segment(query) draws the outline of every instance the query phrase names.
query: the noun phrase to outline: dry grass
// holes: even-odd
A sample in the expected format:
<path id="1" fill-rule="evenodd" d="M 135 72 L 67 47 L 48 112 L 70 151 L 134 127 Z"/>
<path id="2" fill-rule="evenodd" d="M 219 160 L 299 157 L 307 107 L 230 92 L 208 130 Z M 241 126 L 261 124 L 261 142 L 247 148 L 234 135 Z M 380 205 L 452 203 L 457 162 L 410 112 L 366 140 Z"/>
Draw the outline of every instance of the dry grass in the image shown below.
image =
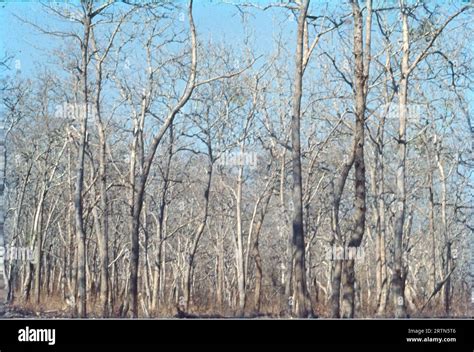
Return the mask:
<path id="1" fill-rule="evenodd" d="M 141 304 L 140 317 L 145 318 L 172 318 L 176 317 L 187 318 L 239 318 L 235 311 L 229 307 L 217 307 L 208 302 L 205 304 L 200 303 L 197 297 L 196 302 L 190 306 L 189 310 L 184 313 L 175 305 L 170 304 L 162 305 L 154 311 L 145 312 Z M 11 309 L 22 315 L 29 317 L 60 318 L 74 318 L 74 312 L 73 307 L 68 305 L 61 295 L 52 295 L 48 296 L 44 295 L 38 304 L 32 300 L 28 301 L 18 299 L 10 305 Z M 280 305 L 264 299 L 259 313 L 251 309 L 247 309 L 245 313 L 245 318 L 289 318 L 283 311 Z M 411 318 L 445 318 L 446 316 L 441 300 L 435 300 L 422 312 L 410 311 L 409 313 Z M 472 317 L 469 311 L 470 304 L 460 300 L 452 302 L 451 317 L 458 318 L 465 318 Z M 330 306 L 324 301 L 313 302 L 313 309 L 318 318 L 330 318 Z M 98 300 L 94 299 L 89 301 L 87 309 L 89 318 L 102 318 L 102 312 Z M 357 317 L 362 318 L 375 318 L 375 308 L 364 302 L 362 311 L 358 312 Z M 116 301 L 110 316 L 110 318 L 121 318 L 120 313 L 120 307 L 124 303 L 121 301 Z M 386 317 L 391 318 L 390 309 L 388 309 Z M 251 303 L 253 297 L 249 297 Z"/>

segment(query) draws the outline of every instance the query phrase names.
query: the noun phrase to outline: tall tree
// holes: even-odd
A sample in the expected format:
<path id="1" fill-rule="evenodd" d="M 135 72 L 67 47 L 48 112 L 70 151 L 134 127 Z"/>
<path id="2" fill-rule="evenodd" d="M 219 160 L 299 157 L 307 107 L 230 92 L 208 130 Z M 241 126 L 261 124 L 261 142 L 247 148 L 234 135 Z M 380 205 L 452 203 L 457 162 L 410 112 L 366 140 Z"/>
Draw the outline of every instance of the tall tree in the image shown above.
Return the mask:
<path id="1" fill-rule="evenodd" d="M 427 57 L 431 48 L 437 39 L 450 22 L 462 13 L 471 7 L 465 6 L 453 14 L 435 30 L 429 32 L 428 43 L 414 60 L 410 64 L 410 46 L 411 42 L 410 33 L 409 17 L 414 8 L 405 1 L 401 1 L 400 9 L 402 21 L 402 55 L 400 69 L 400 78 L 398 82 L 399 123 L 399 127 L 397 139 L 397 147 L 398 151 L 396 179 L 396 193 L 397 207 L 395 216 L 394 233 L 394 267 L 392 273 L 392 296 L 395 309 L 395 316 L 398 318 L 403 318 L 407 316 L 407 311 L 405 299 L 405 285 L 407 273 L 404 268 L 403 251 L 403 241 L 406 211 L 407 194 L 406 189 L 407 128 L 409 113 L 409 103 L 408 99 L 409 85 L 409 78 L 419 63 Z"/>
<path id="2" fill-rule="evenodd" d="M 7 279 L 5 269 L 5 239 L 4 224 L 5 204 L 4 200 L 5 180 L 6 152 L 5 146 L 6 144 L 6 140 L 5 119 L 3 118 L 0 122 L 0 304 L 2 304 L 6 301 L 7 297 Z"/>
<path id="3" fill-rule="evenodd" d="M 174 120 L 176 116 L 189 100 L 196 86 L 197 64 L 197 41 L 196 30 L 193 17 L 193 1 L 189 0 L 188 13 L 190 30 L 191 52 L 191 65 L 186 86 L 177 104 L 173 107 L 166 117 L 162 125 L 158 131 L 154 136 L 149 148 L 148 152 L 144 160 L 143 169 L 135 186 L 133 205 L 133 214 L 131 232 L 131 254 L 130 277 L 129 296 L 131 307 L 132 317 L 138 317 L 138 282 L 139 260 L 139 244 L 140 218 L 143 205 L 146 184 L 149 175 L 156 151 L 163 137 Z"/>
<path id="4" fill-rule="evenodd" d="M 293 178 L 292 197 L 293 202 L 292 239 L 294 263 L 293 288 L 293 298 L 294 314 L 299 317 L 306 317 L 311 310 L 306 301 L 307 291 L 305 273 L 305 252 L 303 218 L 303 204 L 301 146 L 301 133 L 300 129 L 301 111 L 301 105 L 303 93 L 304 57 L 304 45 L 306 21 L 310 2 L 309 0 L 303 0 L 299 6 L 298 26 L 297 33 L 295 63 L 295 72 L 291 122 L 292 173 Z"/>
<path id="5" fill-rule="evenodd" d="M 349 249 L 360 247 L 364 235 L 366 219 L 366 184 L 364 147 L 365 141 L 365 117 L 370 65 L 372 20 L 372 0 L 367 0 L 366 12 L 365 47 L 364 49 L 364 18 L 358 0 L 351 1 L 354 26 L 353 52 L 355 65 L 354 75 L 355 114 L 356 120 L 354 134 L 354 162 L 355 172 L 354 229 L 351 233 L 347 244 Z M 342 308 L 342 317 L 349 318 L 354 317 L 355 301 L 355 258 L 347 258 L 344 264 Z"/>

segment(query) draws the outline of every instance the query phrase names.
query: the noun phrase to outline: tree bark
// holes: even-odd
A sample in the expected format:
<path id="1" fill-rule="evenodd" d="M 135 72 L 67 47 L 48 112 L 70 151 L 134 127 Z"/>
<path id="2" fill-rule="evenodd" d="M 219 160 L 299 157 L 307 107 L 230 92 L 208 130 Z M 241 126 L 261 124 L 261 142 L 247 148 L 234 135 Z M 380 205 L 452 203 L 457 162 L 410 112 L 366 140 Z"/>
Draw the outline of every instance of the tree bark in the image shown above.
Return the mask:
<path id="1" fill-rule="evenodd" d="M 298 317 L 307 317 L 312 307 L 306 307 L 306 301 L 307 291 L 305 273 L 305 252 L 303 218 L 302 175 L 300 129 L 301 107 L 304 67 L 303 63 L 304 55 L 304 43 L 306 19 L 310 0 L 305 0 L 300 4 L 298 23 L 296 55 L 293 103 L 293 107 L 291 123 L 292 161 L 292 169 L 293 181 L 292 194 L 293 202 L 292 243 L 294 262 L 293 289 L 293 314 Z"/>
<path id="2" fill-rule="evenodd" d="M 361 245 L 365 229 L 366 213 L 366 201 L 365 168 L 364 152 L 366 99 L 367 91 L 366 86 L 368 79 L 368 70 L 369 60 L 364 64 L 363 19 L 362 12 L 359 6 L 358 0 L 352 0 L 352 7 L 354 22 L 354 47 L 353 52 L 355 63 L 355 111 L 356 119 L 354 135 L 355 196 L 354 207 L 355 207 L 354 222 L 354 229 L 347 244 L 349 249 L 353 248 L 357 248 Z M 355 313 L 354 311 L 355 303 L 355 263 L 353 259 L 347 259 L 344 264 L 342 310 L 342 317 L 347 318 L 353 318 Z M 366 55 L 370 55 L 371 7 L 371 0 L 368 0 L 368 11 L 367 26 Z"/>
<path id="3" fill-rule="evenodd" d="M 6 277 L 5 266 L 5 260 L 4 256 L 6 248 L 5 246 L 4 229 L 5 200 L 4 192 L 5 188 L 6 164 L 6 154 L 5 145 L 6 139 L 5 122 L 3 118 L 0 122 L 0 304 L 2 304 L 6 301 L 7 297 L 7 292 L 9 291 L 8 282 Z M 24 193 L 22 193 L 22 200 Z"/>
<path id="4" fill-rule="evenodd" d="M 406 205 L 406 135 L 407 113 L 408 87 L 409 63 L 409 40 L 408 17 L 406 9 L 402 9 L 402 36 L 403 44 L 402 49 L 401 78 L 399 84 L 399 128 L 397 144 L 398 146 L 398 154 L 396 180 L 396 192 L 397 206 L 395 218 L 394 233 L 394 265 L 392 277 L 393 302 L 394 306 L 395 317 L 400 318 L 405 318 L 407 314 L 406 310 L 405 295 L 405 274 L 403 271 L 403 232 L 405 219 Z"/>

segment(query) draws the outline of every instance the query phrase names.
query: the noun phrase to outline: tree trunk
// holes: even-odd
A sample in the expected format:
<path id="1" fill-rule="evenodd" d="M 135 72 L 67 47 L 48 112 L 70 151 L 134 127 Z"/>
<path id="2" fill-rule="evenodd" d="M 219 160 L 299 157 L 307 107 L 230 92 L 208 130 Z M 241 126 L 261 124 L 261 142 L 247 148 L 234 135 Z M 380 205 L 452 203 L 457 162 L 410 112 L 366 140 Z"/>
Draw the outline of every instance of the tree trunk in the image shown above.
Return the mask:
<path id="1" fill-rule="evenodd" d="M 33 223 L 33 230 L 35 246 L 35 264 L 34 287 L 34 295 L 36 304 L 40 304 L 41 288 L 41 279 L 42 257 L 43 232 L 42 225 L 42 220 L 43 206 L 45 198 L 46 190 L 46 184 L 43 184 L 42 190 L 40 194 L 40 198 L 38 204 L 36 208 L 35 215 Z"/>
<path id="2" fill-rule="evenodd" d="M 91 21 L 90 13 L 88 10 L 83 19 L 84 33 L 82 45 L 82 65 L 81 69 L 82 73 L 83 104 L 82 112 L 83 112 L 77 165 L 76 174 L 76 181 L 74 201 L 76 233 L 78 244 L 78 275 L 77 279 L 78 291 L 78 315 L 82 318 L 86 317 L 87 313 L 86 302 L 87 302 L 86 291 L 86 238 L 83 215 L 83 197 L 84 169 L 85 149 L 87 141 L 88 107 L 88 77 L 87 73 L 89 58 L 88 52 L 89 48 L 89 41 Z"/>
<path id="3" fill-rule="evenodd" d="M 447 180 L 443 163 L 440 156 L 441 150 L 441 141 L 435 144 L 437 148 L 435 156 L 440 176 L 441 190 L 441 238 L 443 238 L 445 243 L 445 250 L 443 271 L 444 275 L 447 279 L 444 285 L 444 289 L 443 293 L 444 297 L 444 306 L 446 317 L 450 317 L 450 306 L 451 284 L 451 274 L 450 276 L 452 258 L 451 249 L 452 243 L 449 237 L 447 221 L 447 187 L 446 182 Z"/>
<path id="4" fill-rule="evenodd" d="M 244 166 L 242 164 L 239 168 L 237 180 L 236 205 L 236 221 L 237 227 L 236 232 L 236 264 L 238 293 L 239 297 L 238 304 L 238 315 L 243 317 L 244 313 L 246 300 L 246 279 L 244 261 L 243 235 L 242 222 L 242 199 L 243 177 L 243 170 Z M 243 155 L 244 149 L 243 144 L 240 149 L 241 155 Z"/>
<path id="5" fill-rule="evenodd" d="M 292 255 L 294 259 L 293 292 L 293 314 L 298 317 L 307 317 L 311 308 L 306 306 L 306 299 L 307 293 L 305 273 L 305 254 L 304 235 L 303 218 L 302 175 L 300 129 L 302 92 L 304 68 L 303 62 L 304 54 L 304 43 L 306 18 L 309 6 L 309 0 L 304 0 L 300 6 L 299 10 L 297 39 L 294 86 L 293 107 L 291 122 L 292 162 L 293 188 L 292 186 L 293 210 L 292 235 Z"/>
<path id="6" fill-rule="evenodd" d="M 141 170 L 137 185 L 132 189 L 135 189 L 133 199 L 131 237 L 130 272 L 129 299 L 132 311 L 132 317 L 138 317 L 138 282 L 139 260 L 139 240 L 140 218 L 145 192 L 145 187 L 157 149 L 176 116 L 189 100 L 196 86 L 197 64 L 197 39 L 195 26 L 193 16 L 193 1 L 190 0 L 188 5 L 191 43 L 191 67 L 187 83 L 182 96 L 166 118 L 159 130 L 154 136 L 149 148 L 146 158 L 143 155 L 143 169 Z M 134 175 L 134 169 L 130 171 Z"/>
<path id="7" fill-rule="evenodd" d="M 5 188 L 6 162 L 5 139 L 5 121 L 2 119 L 0 122 L 0 304 L 2 304 L 6 301 L 7 297 L 7 292 L 8 290 L 5 269 L 5 260 L 4 256 L 6 248 L 5 246 L 4 229 L 5 200 L 4 192 Z M 22 197 L 23 198 L 23 192 Z"/>
<path id="8" fill-rule="evenodd" d="M 396 180 L 396 191 L 397 207 L 395 216 L 394 235 L 394 265 L 392 277 L 392 288 L 393 292 L 392 296 L 396 318 L 405 318 L 407 314 L 406 310 L 405 295 L 405 276 L 403 270 L 403 232 L 405 219 L 406 205 L 406 137 L 407 111 L 408 87 L 408 80 L 409 68 L 408 64 L 409 54 L 409 40 L 408 17 L 405 11 L 402 11 L 402 18 L 403 55 L 401 65 L 401 78 L 399 84 L 399 133 L 397 142 L 398 144 L 398 154 Z"/>
<path id="9" fill-rule="evenodd" d="M 260 254 L 259 245 L 259 240 L 261 231 L 266 214 L 269 203 L 273 194 L 273 186 L 270 186 L 270 188 L 262 201 L 262 205 L 255 225 L 255 229 L 253 235 L 253 240 L 251 245 L 251 249 L 252 256 L 254 260 L 255 266 L 255 284 L 254 305 L 254 309 L 256 313 L 260 312 L 261 307 L 263 272 L 262 264 L 263 262 Z M 274 181 L 270 180 L 269 182 L 273 185 Z"/>
<path id="10" fill-rule="evenodd" d="M 100 208 L 101 212 L 100 223 L 100 229 L 97 234 L 98 238 L 100 262 L 100 299 L 103 316 L 108 318 L 109 312 L 109 273 L 108 269 L 109 263 L 108 249 L 109 241 L 109 219 L 107 185 L 107 143 L 106 132 L 102 117 L 101 101 L 102 83 L 102 67 L 105 57 L 99 57 L 96 52 L 97 63 L 96 68 L 97 91 L 95 97 L 95 117 L 99 140 L 99 146 L 98 150 L 99 158 L 99 168 L 98 172 L 99 176 Z M 95 51 L 97 49 L 92 30 L 92 41 Z"/>
<path id="11" fill-rule="evenodd" d="M 185 277 L 184 290 L 185 310 L 188 310 L 191 302 L 192 275 L 194 266 L 195 257 L 199 243 L 207 223 L 209 208 L 210 191 L 211 187 L 213 170 L 213 164 L 212 159 L 209 163 L 209 167 L 207 171 L 207 175 L 206 186 L 204 193 L 204 206 L 203 215 L 197 230 L 193 237 L 193 241 L 189 255 L 187 259 Z"/>
<path id="12" fill-rule="evenodd" d="M 363 17 L 362 12 L 359 6 L 358 0 L 352 0 L 352 6 L 354 25 L 353 53 L 355 64 L 355 70 L 354 74 L 355 78 L 355 111 L 356 119 L 354 135 L 354 162 L 355 172 L 354 229 L 347 244 L 349 250 L 360 247 L 362 242 L 365 229 L 366 215 L 366 184 L 364 151 L 365 137 L 365 121 L 366 99 L 368 90 L 367 85 L 369 73 L 369 59 L 364 60 Z M 355 261 L 351 258 L 346 258 L 344 265 L 342 309 L 342 317 L 347 318 L 353 318 L 355 313 L 354 309 L 355 305 Z M 371 18 L 372 0 L 367 0 L 367 12 L 366 45 L 365 53 L 370 59 L 370 46 Z"/>

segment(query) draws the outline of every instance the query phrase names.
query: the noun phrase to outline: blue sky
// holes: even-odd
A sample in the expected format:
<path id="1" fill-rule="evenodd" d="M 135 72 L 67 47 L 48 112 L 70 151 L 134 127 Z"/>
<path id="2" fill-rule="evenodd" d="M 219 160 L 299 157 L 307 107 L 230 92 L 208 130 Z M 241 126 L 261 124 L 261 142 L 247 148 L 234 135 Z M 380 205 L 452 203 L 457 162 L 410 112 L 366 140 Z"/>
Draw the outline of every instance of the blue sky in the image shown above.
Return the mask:
<path id="1" fill-rule="evenodd" d="M 51 26 L 55 28 L 65 28 L 63 24 L 58 23 L 54 18 L 45 16 L 40 3 L 36 1 L 0 1 L 0 53 L 6 53 L 14 58 L 11 66 L 21 67 L 22 75 L 29 75 L 34 71 L 35 63 L 48 62 L 49 51 L 54 45 L 51 41 L 57 41 L 57 38 L 52 38 L 39 33 L 30 26 L 20 21 L 16 15 L 41 26 Z M 242 20 L 234 6 L 213 0 L 195 1 L 194 14 L 200 42 L 210 38 L 217 42 L 224 41 L 228 43 L 235 43 L 236 47 L 244 36 Z M 272 33 L 275 28 L 274 24 L 275 14 L 284 20 L 285 11 L 279 11 L 280 15 L 274 11 L 260 12 L 258 18 L 249 16 L 249 28 L 252 28 L 256 46 L 259 50 L 268 52 L 272 47 Z"/>
<path id="2" fill-rule="evenodd" d="M 53 38 L 39 33 L 30 26 L 20 21 L 16 16 L 22 17 L 43 27 L 47 26 L 62 28 L 67 31 L 67 23 L 60 24 L 51 16 L 45 16 L 41 4 L 37 1 L 12 1 L 0 0 L 0 58 L 6 53 L 14 58 L 10 65 L 12 69 L 9 74 L 16 73 L 16 68 L 20 68 L 22 78 L 36 75 L 38 65 L 53 61 L 50 50 L 61 43 L 57 38 Z M 233 3 L 243 2 L 243 0 L 195 0 L 194 13 L 200 42 L 205 42 L 211 38 L 216 42 L 224 42 L 236 48 L 241 48 L 244 35 L 244 28 L 241 17 L 235 7 L 224 2 Z M 254 16 L 248 16 L 248 22 L 245 27 L 252 32 L 253 40 L 252 50 L 256 56 L 271 52 L 275 43 L 273 36 L 280 32 L 284 33 L 285 38 L 289 39 L 288 50 L 292 53 L 293 38 L 296 24 L 292 16 L 288 11 L 281 9 L 277 9 L 269 11 L 253 11 Z M 312 6 L 317 8 L 319 12 L 326 8 L 333 13 L 336 7 L 345 10 L 349 8 L 346 1 L 332 1 L 328 6 L 328 0 L 312 0 Z M 432 0 L 429 4 L 442 3 L 450 3 L 457 7 L 465 4 L 469 0 L 452 0 L 438 1 Z M 394 4 L 395 0 L 374 0 L 374 7 Z M 261 0 L 253 2 L 261 6 L 271 1 Z M 78 1 L 62 1 L 78 5 Z M 183 4 L 186 0 L 178 0 Z M 292 56 L 287 59 L 292 61 Z"/>
<path id="3" fill-rule="evenodd" d="M 38 33 L 29 26 L 19 21 L 15 16 L 20 16 L 41 26 L 49 25 L 56 26 L 54 18 L 50 16 L 45 16 L 39 1 L 20 1 L 0 0 L 0 57 L 5 52 L 14 57 L 13 67 L 20 64 L 22 73 L 28 75 L 34 68 L 34 63 L 47 61 L 48 51 L 53 45 L 47 41 L 55 40 Z M 196 0 L 194 6 L 194 12 L 200 41 L 204 41 L 211 37 L 216 42 L 223 41 L 240 46 L 244 35 L 241 17 L 235 7 L 227 3 L 241 3 L 245 0 Z M 273 34 L 282 31 L 288 36 L 292 35 L 295 25 L 291 14 L 287 11 L 280 9 L 253 12 L 259 16 L 248 16 L 248 27 L 252 30 L 255 44 L 253 49 L 262 51 L 256 55 L 271 51 L 273 43 Z M 334 12 L 335 8 L 349 8 L 347 1 L 312 0 L 312 7 L 317 6 L 319 11 L 326 9 Z M 474 0 L 451 0 L 437 1 L 433 0 L 429 3 L 452 3 L 458 6 Z M 374 7 L 394 4 L 397 0 L 374 0 Z M 255 0 L 254 3 L 263 6 L 270 2 L 278 2 L 267 0 Z M 58 1 L 55 3 L 68 3 L 77 4 L 78 0 Z M 185 3 L 185 0 L 177 0 L 181 3 Z M 416 0 L 406 0 L 411 2 Z"/>

